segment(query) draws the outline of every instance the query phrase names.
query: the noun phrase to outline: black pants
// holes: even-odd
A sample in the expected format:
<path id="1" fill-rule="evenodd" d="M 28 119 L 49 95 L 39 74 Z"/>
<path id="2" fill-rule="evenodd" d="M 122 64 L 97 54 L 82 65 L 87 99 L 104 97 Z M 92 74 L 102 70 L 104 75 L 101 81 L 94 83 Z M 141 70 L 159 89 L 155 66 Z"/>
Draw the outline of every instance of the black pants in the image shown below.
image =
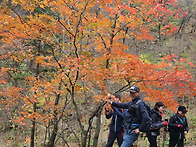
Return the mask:
<path id="1" fill-rule="evenodd" d="M 109 134 L 108 141 L 106 145 L 106 147 L 112 147 L 115 140 L 116 138 L 119 146 L 120 147 L 123 141 L 123 133 L 121 132 L 114 132 L 110 131 Z"/>
<path id="2" fill-rule="evenodd" d="M 149 133 L 147 133 L 147 137 L 150 144 L 150 147 L 157 147 L 157 136 L 153 136 Z"/>
<path id="3" fill-rule="evenodd" d="M 176 143 L 177 145 L 177 147 L 184 147 L 184 139 L 177 139 L 170 136 L 169 147 L 175 147 Z"/>

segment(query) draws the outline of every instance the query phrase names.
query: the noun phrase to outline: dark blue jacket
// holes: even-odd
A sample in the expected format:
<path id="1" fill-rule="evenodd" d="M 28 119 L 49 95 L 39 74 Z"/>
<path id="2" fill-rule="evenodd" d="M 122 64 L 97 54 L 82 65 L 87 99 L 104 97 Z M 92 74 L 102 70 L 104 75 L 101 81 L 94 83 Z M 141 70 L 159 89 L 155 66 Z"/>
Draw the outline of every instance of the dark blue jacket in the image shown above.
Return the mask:
<path id="1" fill-rule="evenodd" d="M 145 129 L 146 131 L 146 123 L 149 123 L 151 120 L 151 118 L 150 118 L 146 109 L 146 107 L 145 107 L 143 102 L 139 102 L 138 104 L 138 108 L 140 117 L 136 114 L 132 114 L 127 111 L 125 114 L 125 119 L 124 123 L 125 129 L 129 129 L 133 130 L 134 129 L 139 128 L 139 129 L 142 133 Z M 138 100 L 141 100 L 139 96 L 138 96 L 131 101 L 127 103 L 118 103 L 114 102 L 113 101 L 112 106 L 114 106 L 118 108 L 128 109 L 129 111 L 129 109 L 132 105 L 136 104 Z"/>
<path id="2" fill-rule="evenodd" d="M 108 116 L 106 113 L 106 118 L 109 119 L 112 117 L 112 120 L 109 126 L 110 127 L 110 131 L 115 132 L 122 132 L 124 131 L 123 127 L 124 129 L 123 125 L 124 119 L 124 115 L 126 111 L 127 110 L 123 110 L 119 108 L 113 107 L 112 106 L 113 110 L 114 111 L 110 110 Z"/>
<path id="3" fill-rule="evenodd" d="M 164 126 L 162 122 L 162 117 L 159 111 L 157 111 L 159 110 L 155 108 L 151 110 L 151 115 L 152 123 L 150 131 L 147 133 L 151 133 L 151 136 L 153 133 L 153 136 L 158 136 L 160 133 L 160 128 Z"/>
<path id="4" fill-rule="evenodd" d="M 169 127 L 168 129 L 170 133 L 170 137 L 178 139 L 181 138 L 185 138 L 184 131 L 187 131 L 188 133 L 188 125 L 186 117 L 180 118 L 178 113 L 175 114 L 170 118 L 168 126 Z M 179 129 L 178 125 L 180 124 L 184 127 L 180 127 Z"/>

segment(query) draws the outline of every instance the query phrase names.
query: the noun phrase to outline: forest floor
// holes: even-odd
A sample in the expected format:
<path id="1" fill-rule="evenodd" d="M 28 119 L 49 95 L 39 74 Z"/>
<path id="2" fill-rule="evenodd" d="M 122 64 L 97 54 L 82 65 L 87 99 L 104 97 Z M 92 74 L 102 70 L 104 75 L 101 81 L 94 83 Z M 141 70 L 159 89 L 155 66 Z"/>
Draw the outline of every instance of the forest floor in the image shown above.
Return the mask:
<path id="1" fill-rule="evenodd" d="M 2 132 L 0 134 L 0 147 L 28 147 L 30 141 L 29 134 L 25 133 L 19 133 L 16 131 L 10 130 L 12 131 Z M 104 147 L 107 141 L 107 135 L 109 131 L 110 130 L 106 130 L 104 126 L 101 127 L 101 132 L 99 138 L 99 143 L 98 147 Z M 146 137 L 142 137 L 141 138 L 142 134 L 141 134 L 138 140 L 135 144 L 136 144 L 135 147 L 148 147 L 149 145 Z M 40 133 L 37 137 L 37 141 L 35 143 L 35 147 L 41 147 L 44 145 L 41 145 L 43 141 L 42 141 L 44 136 Z M 187 143 L 186 141 L 185 147 L 196 147 L 196 139 L 192 138 L 192 140 L 189 140 Z M 162 140 L 163 128 L 161 131 L 160 137 L 159 135 L 157 142 L 159 147 L 162 147 L 163 142 Z M 165 147 L 168 147 L 169 134 L 167 131 L 166 136 L 166 138 Z M 54 146 L 57 147 L 63 147 L 61 142 L 59 142 Z M 77 144 L 72 143 L 71 145 L 69 142 L 69 146 L 72 147 L 77 147 Z M 117 142 L 114 142 L 116 143 L 112 146 L 114 147 L 118 147 Z M 143 134 L 143 136 L 145 136 L 145 134 Z M 67 147 L 66 144 L 65 147 Z"/>

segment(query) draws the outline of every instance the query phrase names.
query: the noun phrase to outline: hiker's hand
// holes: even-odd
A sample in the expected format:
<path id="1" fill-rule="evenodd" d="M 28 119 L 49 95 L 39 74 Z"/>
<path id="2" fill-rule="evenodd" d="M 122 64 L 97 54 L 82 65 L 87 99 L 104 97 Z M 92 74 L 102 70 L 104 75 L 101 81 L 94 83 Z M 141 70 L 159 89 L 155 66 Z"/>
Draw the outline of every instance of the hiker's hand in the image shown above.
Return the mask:
<path id="1" fill-rule="evenodd" d="M 168 123 L 167 121 L 166 121 L 164 121 L 162 122 L 165 127 Z"/>
<path id="2" fill-rule="evenodd" d="M 105 103 L 108 103 L 108 99 L 104 99 L 106 98 L 102 99 Z"/>
<path id="3" fill-rule="evenodd" d="M 184 131 L 184 135 L 187 135 L 188 132 L 186 131 Z"/>
<path id="4" fill-rule="evenodd" d="M 179 127 L 177 128 L 183 127 L 180 123 L 177 127 Z"/>
<path id="5" fill-rule="evenodd" d="M 108 100 L 111 99 L 107 96 L 102 99 L 102 100 L 107 103 L 108 103 Z"/>
<path id="6" fill-rule="evenodd" d="M 134 130 L 133 131 L 137 134 L 141 133 L 140 132 L 138 128 Z"/>
<path id="7" fill-rule="evenodd" d="M 110 99 L 111 98 L 111 94 L 109 92 L 105 98 L 106 99 Z"/>
<path id="8" fill-rule="evenodd" d="M 104 103 L 105 102 L 109 104 L 111 104 L 111 100 L 109 99 L 104 99 Z"/>
<path id="9" fill-rule="evenodd" d="M 106 97 L 104 98 L 106 99 L 110 99 L 114 100 L 115 98 L 116 97 L 112 94 L 108 93 Z"/>
<path id="10" fill-rule="evenodd" d="M 103 97 L 102 101 L 103 100 L 104 102 L 108 102 L 107 101 L 111 96 L 108 92 L 107 96 Z"/>

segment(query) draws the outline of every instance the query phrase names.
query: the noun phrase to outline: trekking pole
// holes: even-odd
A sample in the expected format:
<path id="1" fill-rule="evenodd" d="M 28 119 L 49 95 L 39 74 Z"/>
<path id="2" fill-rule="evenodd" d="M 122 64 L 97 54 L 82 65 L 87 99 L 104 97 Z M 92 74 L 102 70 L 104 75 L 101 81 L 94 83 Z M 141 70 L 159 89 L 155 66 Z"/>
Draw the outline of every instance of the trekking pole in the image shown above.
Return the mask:
<path id="1" fill-rule="evenodd" d="M 165 147 L 166 135 L 167 130 L 167 126 L 168 125 L 164 126 L 164 130 L 163 139 L 163 143 L 162 147 Z M 164 120 L 168 122 L 168 119 L 166 119 Z"/>

